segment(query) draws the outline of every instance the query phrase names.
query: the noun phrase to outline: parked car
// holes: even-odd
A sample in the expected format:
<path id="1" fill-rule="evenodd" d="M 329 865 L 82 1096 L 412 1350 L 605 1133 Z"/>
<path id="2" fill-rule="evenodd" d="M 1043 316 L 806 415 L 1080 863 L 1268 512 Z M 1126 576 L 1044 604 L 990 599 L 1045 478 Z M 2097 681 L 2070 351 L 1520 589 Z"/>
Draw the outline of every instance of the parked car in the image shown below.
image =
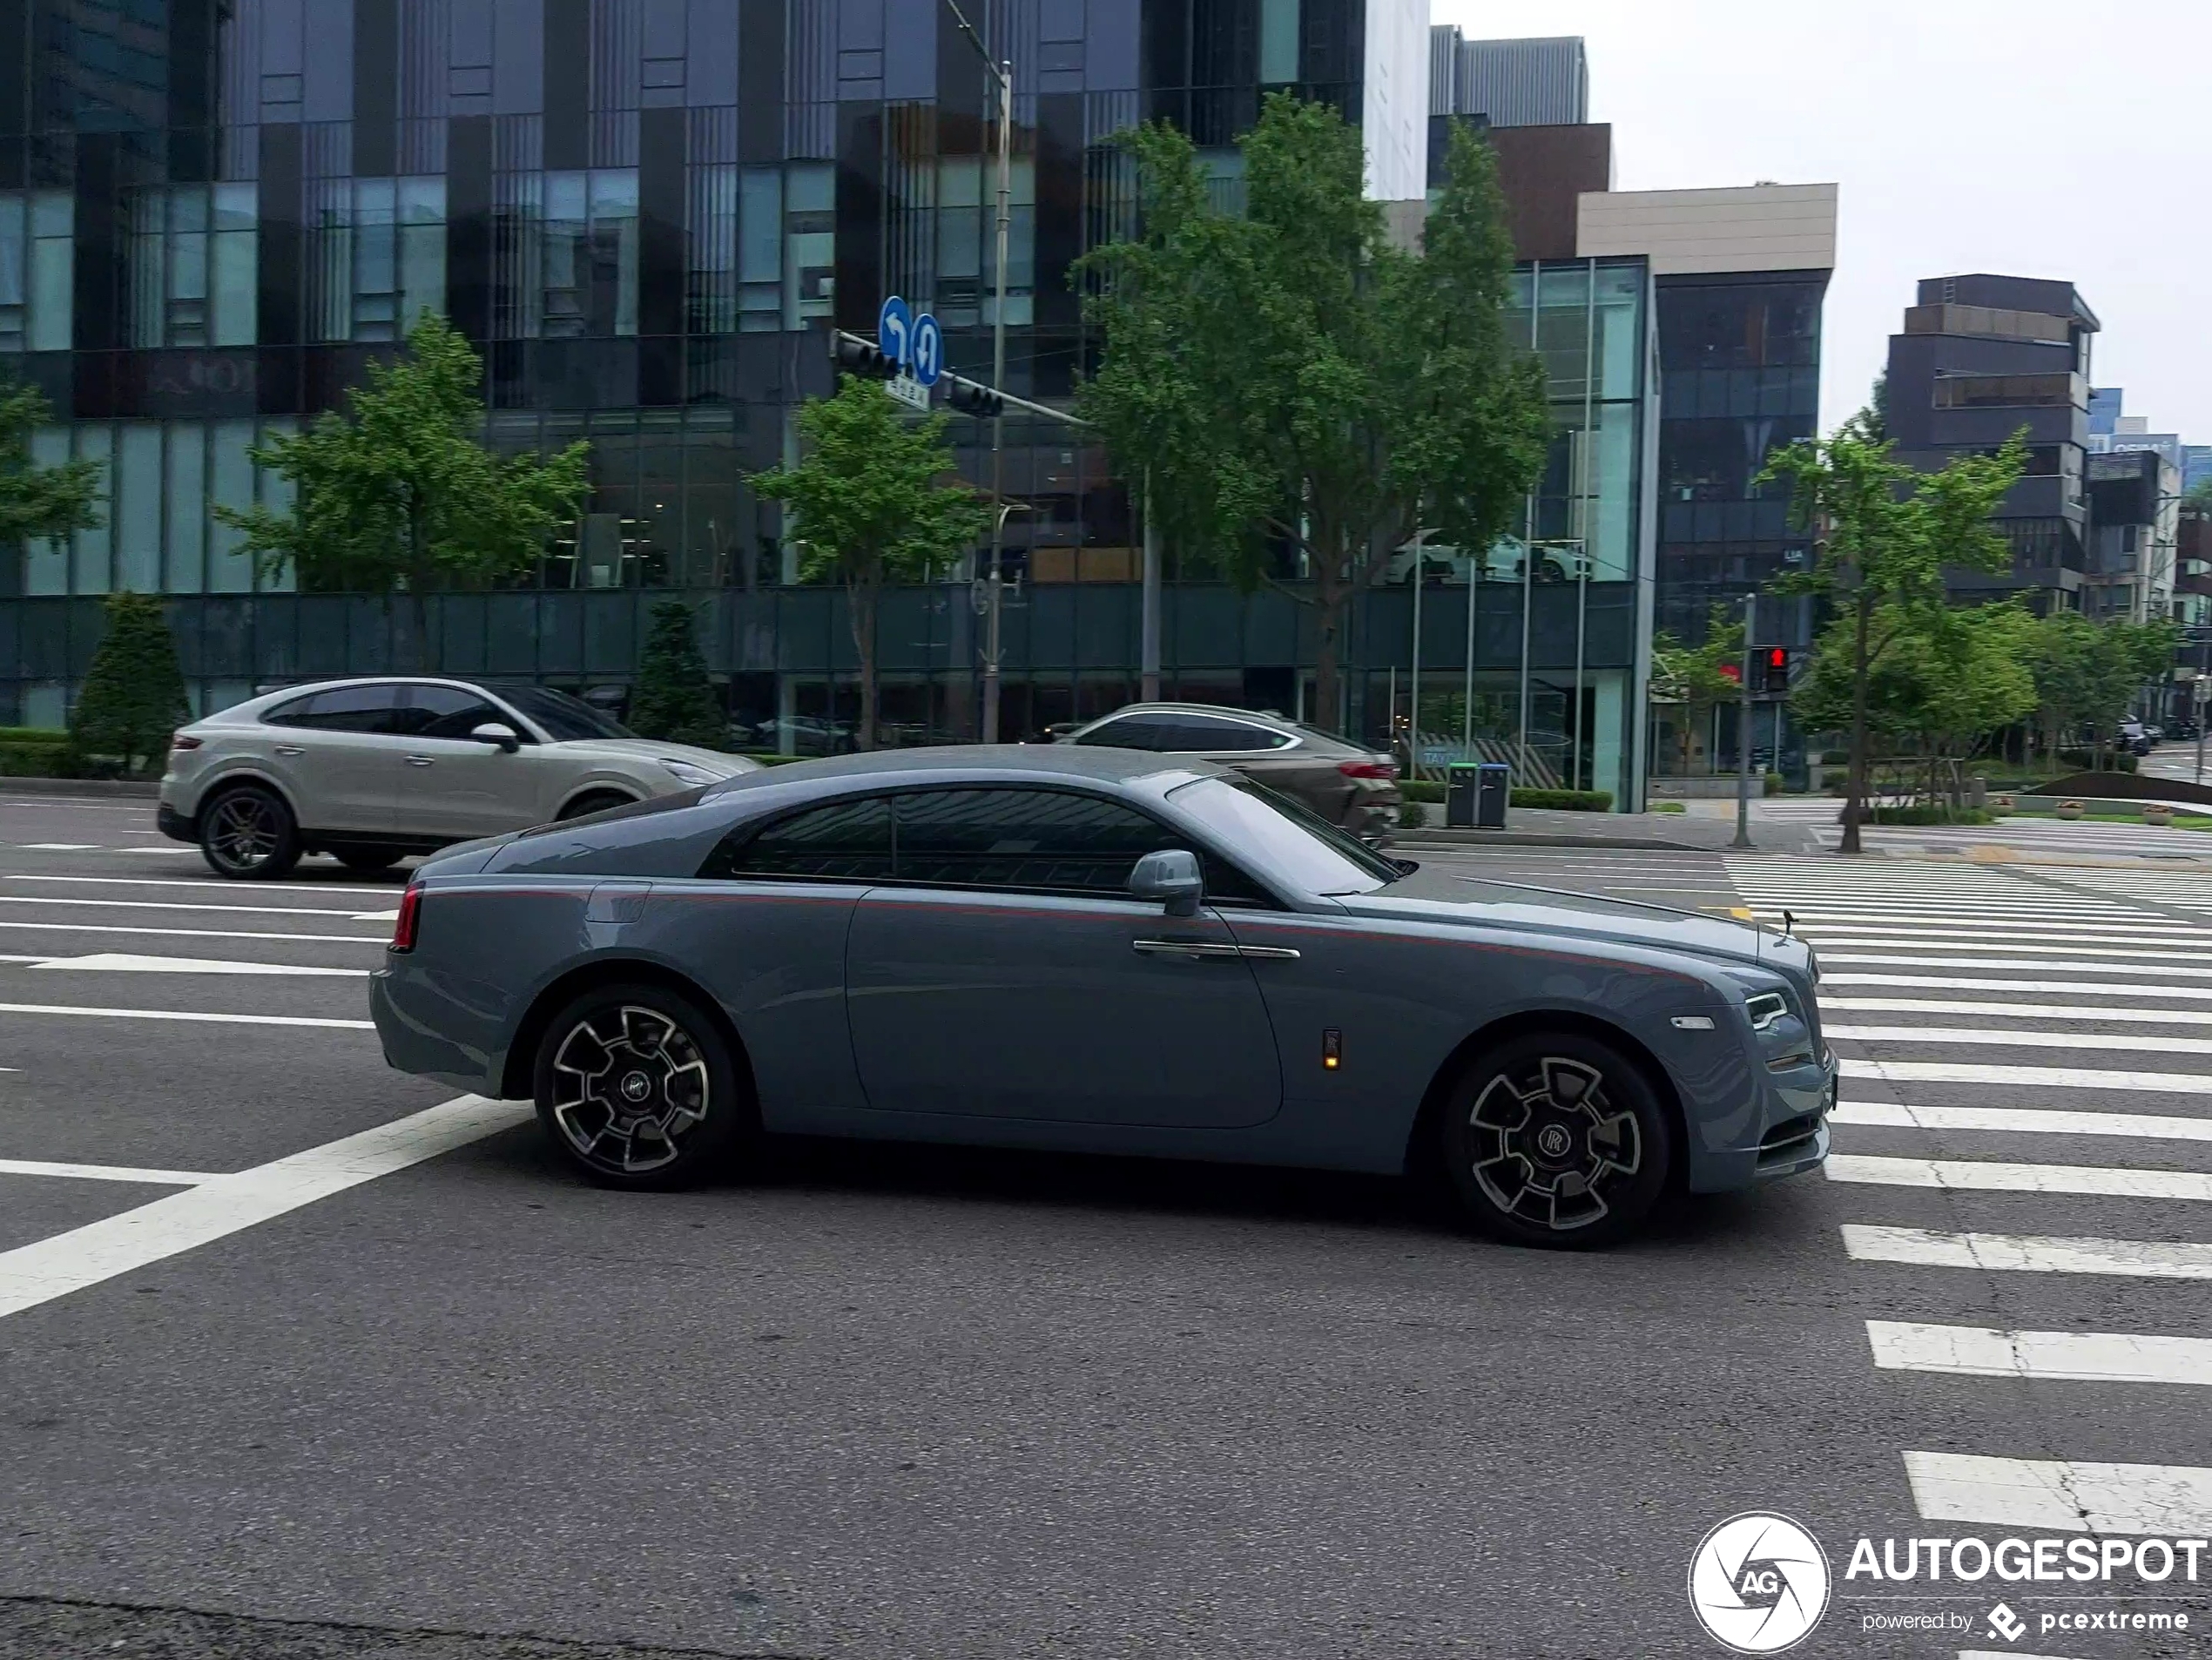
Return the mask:
<path id="1" fill-rule="evenodd" d="M 1372 844 L 1385 841 L 1397 824 L 1401 805 L 1396 762 L 1336 735 L 1278 715 L 1216 705 L 1163 702 L 1129 705 L 1056 739 L 1079 746 L 1108 746 L 1204 759 L 1227 766 L 1298 800 L 1327 821 Z"/>
<path id="2" fill-rule="evenodd" d="M 2150 731 L 2141 722 L 2132 719 L 2122 719 L 2117 727 L 2121 745 L 2137 756 L 2148 755 L 2153 748 L 2155 740 Z"/>
<path id="3" fill-rule="evenodd" d="M 752 747 L 804 755 L 826 755 L 852 752 L 857 737 L 853 727 L 814 716 L 775 717 L 756 724 L 752 730 Z"/>
<path id="4" fill-rule="evenodd" d="M 382 870 L 409 854 L 702 787 L 758 768 L 758 761 L 691 746 L 639 739 L 590 703 L 545 687 L 495 685 L 428 676 L 353 679 L 287 687 L 188 725 L 175 735 L 156 818 L 164 835 L 199 845 L 210 867 L 227 878 L 269 878 L 285 874 L 307 853 L 328 852 L 355 870 Z"/>
<path id="5" fill-rule="evenodd" d="M 763 1131 L 935 1141 L 1396 1172 L 1440 1170 L 1472 1220 L 1505 1238 L 1541 1245 L 1602 1245 L 1631 1232 L 1671 1185 L 1698 1192 L 1743 1187 L 1817 1167 L 1825 1157 L 1837 1070 L 1820 1034 L 1813 955 L 1801 941 L 1718 917 L 1432 872 L 1377 853 L 1286 797 L 1211 763 L 1106 747 L 996 746 L 888 752 L 776 767 L 621 814 L 545 827 L 448 851 L 414 874 L 370 1001 L 388 1063 L 486 1096 L 533 1098 L 550 1141 L 580 1172 L 616 1187 L 668 1187 L 752 1155 Z"/>

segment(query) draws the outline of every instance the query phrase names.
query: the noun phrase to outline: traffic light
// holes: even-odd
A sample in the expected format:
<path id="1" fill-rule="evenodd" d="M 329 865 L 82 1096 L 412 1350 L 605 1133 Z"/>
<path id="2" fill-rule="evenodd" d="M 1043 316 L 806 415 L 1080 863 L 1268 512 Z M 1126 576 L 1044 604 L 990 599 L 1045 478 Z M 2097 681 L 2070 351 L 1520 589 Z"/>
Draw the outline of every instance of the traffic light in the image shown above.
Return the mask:
<path id="1" fill-rule="evenodd" d="M 1786 693 L 1790 688 L 1791 676 L 1790 653 L 1787 647 L 1773 646 L 1764 649 L 1760 655 L 1762 675 L 1760 689 L 1767 693 Z"/>
<path id="2" fill-rule="evenodd" d="M 899 375 L 899 365 L 875 344 L 855 336 L 837 333 L 832 335 L 832 355 L 836 370 L 841 374 L 850 374 L 863 379 L 889 381 Z"/>
<path id="3" fill-rule="evenodd" d="M 1717 665 L 1717 672 L 1723 678 L 1739 685 L 1742 682 L 1742 671 L 1740 665 L 1733 660 L 1724 660 Z"/>
<path id="4" fill-rule="evenodd" d="M 995 418 L 1003 413 L 1003 398 L 996 390 L 972 381 L 949 375 L 943 378 L 949 383 L 948 404 L 956 411 L 981 419 Z"/>

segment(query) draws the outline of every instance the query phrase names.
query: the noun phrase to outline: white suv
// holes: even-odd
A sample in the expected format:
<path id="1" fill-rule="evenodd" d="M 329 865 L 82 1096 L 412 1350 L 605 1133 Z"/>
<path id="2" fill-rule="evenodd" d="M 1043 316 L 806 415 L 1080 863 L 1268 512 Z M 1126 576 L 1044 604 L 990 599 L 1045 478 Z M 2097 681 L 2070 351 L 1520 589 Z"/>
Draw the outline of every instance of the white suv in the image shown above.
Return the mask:
<path id="1" fill-rule="evenodd" d="M 327 852 L 358 871 L 382 870 L 410 854 L 703 786 L 759 767 L 758 761 L 687 746 L 638 739 L 600 711 L 567 694 L 537 686 L 493 686 L 426 676 L 353 679 L 295 686 L 255 698 L 184 727 L 176 734 L 161 787 L 157 824 L 165 835 L 199 845 L 209 867 L 227 878 L 273 878 L 291 869 L 304 853 Z"/>

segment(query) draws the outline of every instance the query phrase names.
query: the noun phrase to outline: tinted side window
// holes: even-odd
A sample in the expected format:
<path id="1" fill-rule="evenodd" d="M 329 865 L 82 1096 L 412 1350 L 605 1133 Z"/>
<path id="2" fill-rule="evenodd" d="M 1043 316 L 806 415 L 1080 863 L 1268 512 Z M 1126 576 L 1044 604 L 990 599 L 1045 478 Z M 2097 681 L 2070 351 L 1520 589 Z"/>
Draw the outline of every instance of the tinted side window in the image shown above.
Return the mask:
<path id="1" fill-rule="evenodd" d="M 1173 717 L 1159 745 L 1163 750 L 1212 752 L 1259 751 L 1282 747 L 1289 741 L 1283 735 L 1254 725 L 1202 716 L 1186 715 Z"/>
<path id="2" fill-rule="evenodd" d="M 280 706 L 263 718 L 266 723 L 313 730 L 374 733 L 394 732 L 394 688 L 388 685 L 334 689 Z"/>
<path id="3" fill-rule="evenodd" d="M 838 802 L 805 811 L 757 829 L 742 826 L 711 855 L 700 875 L 718 878 L 775 878 L 865 881 L 887 880 L 893 870 L 891 813 L 885 798 L 873 797 Z"/>
<path id="4" fill-rule="evenodd" d="M 1153 717 L 1130 717 L 1109 721 L 1074 740 L 1079 746 L 1108 746 L 1150 751 L 1162 748 L 1160 722 Z"/>
<path id="5" fill-rule="evenodd" d="M 475 726 L 490 721 L 513 728 L 515 724 L 509 717 L 479 694 L 457 687 L 427 685 L 412 685 L 403 687 L 396 712 L 397 730 L 408 735 L 433 739 L 468 739 Z"/>

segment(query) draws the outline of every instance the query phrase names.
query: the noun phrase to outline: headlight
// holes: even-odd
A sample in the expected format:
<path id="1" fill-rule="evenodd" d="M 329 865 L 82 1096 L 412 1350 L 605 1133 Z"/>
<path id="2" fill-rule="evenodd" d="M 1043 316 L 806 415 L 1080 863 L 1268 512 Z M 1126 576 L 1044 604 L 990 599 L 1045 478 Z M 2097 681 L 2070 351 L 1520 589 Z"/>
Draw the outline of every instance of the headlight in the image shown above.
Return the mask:
<path id="1" fill-rule="evenodd" d="M 681 760 L 664 759 L 660 764 L 673 776 L 685 784 L 696 786 L 720 781 L 722 775 L 691 763 Z"/>

